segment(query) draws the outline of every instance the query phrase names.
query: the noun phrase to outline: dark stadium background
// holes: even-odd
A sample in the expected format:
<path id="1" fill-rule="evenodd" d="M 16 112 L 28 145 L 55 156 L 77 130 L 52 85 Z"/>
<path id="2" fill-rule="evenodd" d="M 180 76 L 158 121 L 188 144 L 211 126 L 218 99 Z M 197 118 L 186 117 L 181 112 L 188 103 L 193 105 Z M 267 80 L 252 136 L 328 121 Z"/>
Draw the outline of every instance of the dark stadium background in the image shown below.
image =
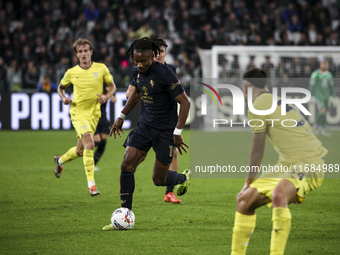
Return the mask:
<path id="1" fill-rule="evenodd" d="M 177 67 L 177 75 L 189 94 L 190 83 L 192 79 L 202 77 L 202 67 L 205 63 L 200 56 L 200 50 L 209 49 L 214 45 L 239 45 L 262 46 L 270 45 L 287 46 L 339 46 L 339 1 L 330 0 L 294 1 L 260 1 L 196 0 L 192 1 L 176 0 L 157 1 L 119 0 L 79 1 L 22 0 L 11 1 L 1 0 L 0 8 L 0 129 L 13 129 L 10 123 L 12 115 L 11 93 L 15 92 L 28 93 L 30 98 L 36 92 L 44 77 L 48 76 L 53 83 L 57 85 L 67 69 L 77 64 L 78 60 L 72 50 L 72 44 L 78 37 L 85 37 L 92 41 L 94 47 L 93 61 L 105 63 L 113 75 L 119 91 L 125 91 L 130 83 L 133 64 L 130 57 L 124 54 L 133 41 L 144 36 L 164 38 L 169 46 L 166 60 Z M 265 69 L 273 69 L 277 78 L 297 77 L 306 78 L 318 67 L 318 59 L 297 59 L 283 58 L 279 63 L 262 62 L 261 67 Z M 239 73 L 239 66 L 237 54 L 232 62 L 226 63 L 224 57 L 219 58 L 219 64 L 231 66 L 221 76 L 232 77 Z M 30 115 L 20 122 L 20 129 L 31 129 L 31 104 Z M 339 77 L 340 69 L 330 58 L 330 70 L 335 77 Z M 56 90 L 52 89 L 47 93 L 51 94 Z M 72 87 L 67 92 L 72 93 Z M 45 129 L 41 124 L 40 129 Z"/>

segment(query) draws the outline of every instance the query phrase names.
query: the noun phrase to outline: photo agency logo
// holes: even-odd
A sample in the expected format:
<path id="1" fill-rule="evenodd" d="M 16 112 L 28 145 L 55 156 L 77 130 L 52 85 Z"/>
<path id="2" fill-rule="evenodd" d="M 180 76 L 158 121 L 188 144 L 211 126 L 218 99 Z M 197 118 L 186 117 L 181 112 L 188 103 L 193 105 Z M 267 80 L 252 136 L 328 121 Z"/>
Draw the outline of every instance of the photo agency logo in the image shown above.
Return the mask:
<path id="1" fill-rule="evenodd" d="M 303 88 L 289 87 L 281 88 L 281 97 L 278 101 L 278 89 L 274 86 L 271 93 L 272 97 L 271 108 L 264 110 L 255 109 L 253 102 L 253 88 L 249 86 L 246 98 L 243 92 L 238 86 L 230 84 L 220 84 L 212 86 L 202 82 L 195 82 L 202 85 L 205 87 L 196 87 L 205 92 L 201 96 L 201 112 L 202 116 L 207 115 L 208 109 L 208 100 L 207 94 L 211 97 L 218 111 L 219 104 L 216 102 L 215 97 L 216 96 L 221 106 L 223 106 L 221 95 L 220 97 L 221 92 L 230 92 L 232 97 L 232 114 L 240 116 L 240 121 L 235 122 L 231 119 L 212 118 L 212 126 L 215 127 L 222 125 L 230 125 L 231 128 L 234 125 L 241 125 L 244 127 L 260 127 L 264 125 L 263 120 L 257 119 L 247 120 L 247 118 L 241 118 L 246 115 L 245 113 L 246 105 L 250 112 L 258 116 L 267 116 L 275 112 L 277 107 L 281 106 L 281 115 L 286 116 L 290 111 L 294 111 L 298 113 L 300 120 L 294 119 L 265 119 L 265 121 L 270 123 L 273 127 L 275 122 L 279 121 L 283 127 L 294 127 L 303 124 L 305 121 L 301 114 L 301 112 L 305 115 L 312 115 L 303 104 L 309 102 L 311 98 L 311 94 L 309 90 Z M 299 96 L 298 98 L 289 96 L 293 94 Z M 251 124 L 256 122 L 256 126 Z"/>

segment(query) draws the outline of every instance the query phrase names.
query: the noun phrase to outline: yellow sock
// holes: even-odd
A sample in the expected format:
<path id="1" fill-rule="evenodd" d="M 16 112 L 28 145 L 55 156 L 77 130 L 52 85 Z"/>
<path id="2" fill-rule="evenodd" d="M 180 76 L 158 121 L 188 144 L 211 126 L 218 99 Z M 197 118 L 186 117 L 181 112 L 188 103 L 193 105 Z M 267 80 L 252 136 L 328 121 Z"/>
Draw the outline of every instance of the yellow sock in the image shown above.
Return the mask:
<path id="1" fill-rule="evenodd" d="M 83 156 L 83 161 L 87 178 L 87 181 L 93 181 L 94 179 L 94 160 L 93 155 L 94 157 L 94 152 L 95 151 L 91 150 L 84 149 Z"/>
<path id="2" fill-rule="evenodd" d="M 63 164 L 76 158 L 80 156 L 76 153 L 76 147 L 73 147 L 69 149 L 65 154 L 61 156 L 61 159 Z"/>
<path id="3" fill-rule="evenodd" d="M 246 254 L 246 250 L 248 245 L 249 239 L 254 230 L 256 222 L 256 215 L 244 215 L 240 213 L 236 212 L 235 217 L 235 221 L 233 230 L 232 243 L 232 250 L 231 255 L 242 255 Z"/>
<path id="4" fill-rule="evenodd" d="M 273 209 L 272 219 L 273 223 L 273 228 L 272 232 L 271 237 L 270 255 L 283 255 L 284 253 L 285 246 L 288 238 L 291 226 L 291 214 L 289 209 L 287 208 L 278 207 Z"/>

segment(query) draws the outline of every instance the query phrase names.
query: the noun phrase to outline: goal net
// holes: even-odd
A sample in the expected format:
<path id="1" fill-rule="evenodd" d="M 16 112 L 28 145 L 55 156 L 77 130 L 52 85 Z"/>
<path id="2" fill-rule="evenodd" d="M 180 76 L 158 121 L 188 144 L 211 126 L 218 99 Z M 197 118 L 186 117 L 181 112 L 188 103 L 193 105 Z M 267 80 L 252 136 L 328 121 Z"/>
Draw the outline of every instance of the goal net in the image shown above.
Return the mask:
<path id="1" fill-rule="evenodd" d="M 330 98 L 331 107 L 327 114 L 328 129 L 340 129 L 340 47 L 313 47 L 305 46 L 301 47 L 297 46 L 290 47 L 270 46 L 213 46 L 211 50 L 202 50 L 199 52 L 201 58 L 203 79 L 211 79 L 210 82 L 214 84 L 221 84 L 223 83 L 236 85 L 241 88 L 241 77 L 247 70 L 253 67 L 259 67 L 265 70 L 268 76 L 269 89 L 277 87 L 279 97 L 281 88 L 288 87 L 304 88 L 308 90 L 311 74 L 318 69 L 322 61 L 327 60 L 329 64 L 329 71 L 333 74 L 336 99 Z M 308 121 L 313 125 L 315 121 L 317 111 L 315 98 L 313 97 L 305 106 L 311 112 L 312 116 L 305 116 Z M 223 111 L 215 111 L 210 114 L 209 118 L 218 118 L 225 117 L 226 119 L 232 117 L 228 115 L 231 111 L 225 109 L 230 105 L 226 104 Z M 218 91 L 219 95 L 232 102 L 232 94 L 224 91 Z M 203 117 L 200 127 L 209 130 Z M 293 93 L 292 97 L 301 97 L 301 95 L 294 95 Z M 224 116 L 221 112 L 227 113 Z M 223 126 L 220 130 L 224 130 Z"/>

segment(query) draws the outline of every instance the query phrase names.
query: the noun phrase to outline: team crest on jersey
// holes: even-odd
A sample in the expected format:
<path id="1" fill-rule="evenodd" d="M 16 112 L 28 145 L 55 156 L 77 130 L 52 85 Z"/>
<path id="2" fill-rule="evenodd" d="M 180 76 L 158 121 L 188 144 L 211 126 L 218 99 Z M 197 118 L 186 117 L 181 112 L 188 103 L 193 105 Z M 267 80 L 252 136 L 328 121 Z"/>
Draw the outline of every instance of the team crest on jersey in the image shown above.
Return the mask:
<path id="1" fill-rule="evenodd" d="M 98 72 L 93 72 L 95 78 L 98 78 Z"/>
<path id="2" fill-rule="evenodd" d="M 139 79 L 137 79 L 137 83 L 139 83 Z"/>
<path id="3" fill-rule="evenodd" d="M 148 95 L 148 91 L 146 87 L 144 86 L 143 85 L 142 89 L 141 89 L 144 96 Z"/>
<path id="4" fill-rule="evenodd" d="M 154 85 L 154 82 L 151 78 L 150 83 L 153 89 Z"/>
<path id="5" fill-rule="evenodd" d="M 139 72 L 137 75 L 137 78 L 139 78 Z"/>
<path id="6" fill-rule="evenodd" d="M 83 129 L 86 130 L 86 125 L 85 126 L 84 124 Z"/>

